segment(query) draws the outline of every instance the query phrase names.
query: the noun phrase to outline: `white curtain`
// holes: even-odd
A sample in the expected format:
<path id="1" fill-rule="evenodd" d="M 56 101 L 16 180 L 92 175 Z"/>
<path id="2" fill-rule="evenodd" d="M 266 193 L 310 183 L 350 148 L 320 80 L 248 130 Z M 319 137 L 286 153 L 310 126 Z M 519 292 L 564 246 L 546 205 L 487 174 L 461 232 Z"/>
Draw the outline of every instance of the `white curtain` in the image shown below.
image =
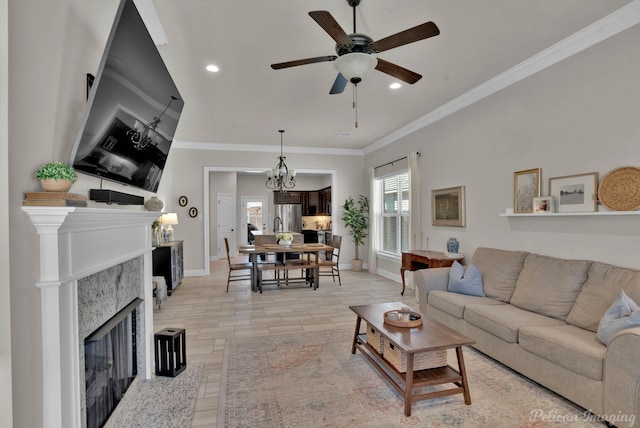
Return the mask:
<path id="1" fill-rule="evenodd" d="M 418 249 L 422 249 L 422 241 L 421 214 L 420 183 L 420 174 L 418 162 L 420 154 L 417 152 L 412 152 L 407 155 L 410 183 L 410 199 L 409 222 L 410 244 L 410 249 L 414 250 Z"/>
<path id="2" fill-rule="evenodd" d="M 377 257 L 376 244 L 377 240 L 380 215 L 379 193 L 376 187 L 375 168 L 372 167 L 369 172 L 370 195 L 369 199 L 370 203 L 369 222 L 369 234 L 368 271 L 373 274 L 376 274 L 377 268 Z"/>

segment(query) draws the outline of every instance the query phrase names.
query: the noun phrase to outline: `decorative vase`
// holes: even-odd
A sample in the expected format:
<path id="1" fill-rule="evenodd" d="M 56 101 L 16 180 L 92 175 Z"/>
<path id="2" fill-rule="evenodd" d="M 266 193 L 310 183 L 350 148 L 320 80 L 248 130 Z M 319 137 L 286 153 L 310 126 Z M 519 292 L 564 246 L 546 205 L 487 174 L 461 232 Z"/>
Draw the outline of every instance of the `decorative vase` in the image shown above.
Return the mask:
<path id="1" fill-rule="evenodd" d="M 362 270 L 363 261 L 360 259 L 353 259 L 352 262 L 352 270 L 358 272 Z"/>
<path id="2" fill-rule="evenodd" d="M 164 205 L 163 201 L 158 198 L 154 196 L 150 198 L 144 203 L 145 208 L 149 211 L 158 212 L 162 211 Z"/>
<path id="3" fill-rule="evenodd" d="M 459 247 L 459 243 L 456 238 L 450 238 L 447 242 L 447 252 L 452 253 L 458 253 Z"/>
<path id="4" fill-rule="evenodd" d="M 72 186 L 73 182 L 69 180 L 63 179 L 41 179 L 40 182 L 43 189 L 48 192 L 68 192 Z"/>
<path id="5" fill-rule="evenodd" d="M 291 245 L 292 241 L 279 240 L 281 241 L 278 242 L 280 246 L 287 247 L 289 247 Z"/>

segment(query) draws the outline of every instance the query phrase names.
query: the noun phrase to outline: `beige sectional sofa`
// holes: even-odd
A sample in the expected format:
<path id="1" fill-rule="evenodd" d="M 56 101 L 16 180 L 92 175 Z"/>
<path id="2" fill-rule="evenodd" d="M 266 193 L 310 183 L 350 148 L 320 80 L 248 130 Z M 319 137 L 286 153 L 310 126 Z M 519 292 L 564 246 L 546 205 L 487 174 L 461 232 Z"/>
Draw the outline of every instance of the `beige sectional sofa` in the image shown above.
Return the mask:
<path id="1" fill-rule="evenodd" d="M 521 251 L 509 251 L 479 247 L 467 265 L 475 263 L 481 273 L 483 290 L 486 298 L 448 292 L 449 268 L 424 269 L 416 272 L 416 289 L 422 313 L 473 338 L 477 349 L 617 426 L 636 426 L 640 405 L 640 328 L 632 328 L 618 333 L 608 346 L 603 345 L 595 335 L 602 316 L 613 302 L 621 288 L 635 302 L 640 303 L 640 272 L 593 261 L 560 259 Z"/>

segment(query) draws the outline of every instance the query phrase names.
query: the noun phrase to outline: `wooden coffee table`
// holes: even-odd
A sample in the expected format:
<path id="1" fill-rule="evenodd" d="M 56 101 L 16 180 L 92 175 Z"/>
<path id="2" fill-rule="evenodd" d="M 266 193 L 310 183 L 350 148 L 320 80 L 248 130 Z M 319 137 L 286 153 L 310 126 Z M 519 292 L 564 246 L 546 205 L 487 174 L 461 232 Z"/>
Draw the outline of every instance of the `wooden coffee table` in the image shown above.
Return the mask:
<path id="1" fill-rule="evenodd" d="M 384 323 L 384 312 L 399 309 L 407 304 L 400 302 L 349 306 L 357 316 L 355 331 L 351 353 L 355 354 L 357 348 L 372 365 L 405 399 L 405 415 L 410 416 L 413 402 L 455 394 L 463 394 L 465 403 L 470 406 L 471 401 L 464 363 L 462 346 L 474 344 L 474 340 L 436 321 L 430 320 L 425 317 L 421 326 L 410 328 L 390 326 Z M 407 355 L 406 373 L 401 373 L 370 345 L 366 343 L 366 333 L 360 333 L 362 319 L 379 331 L 384 340 L 388 340 Z M 414 371 L 414 355 L 418 353 L 449 349 L 455 347 L 458 365 L 458 369 L 448 366 Z M 453 388 L 414 394 L 414 390 L 429 386 L 453 383 Z"/>

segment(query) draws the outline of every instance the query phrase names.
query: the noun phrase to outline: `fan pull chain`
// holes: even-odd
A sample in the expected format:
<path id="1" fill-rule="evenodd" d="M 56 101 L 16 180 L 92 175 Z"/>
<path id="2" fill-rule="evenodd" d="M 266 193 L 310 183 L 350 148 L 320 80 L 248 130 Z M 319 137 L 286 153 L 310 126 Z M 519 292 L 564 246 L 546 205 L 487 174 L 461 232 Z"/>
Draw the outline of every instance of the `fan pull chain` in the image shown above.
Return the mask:
<path id="1" fill-rule="evenodd" d="M 357 99 L 357 86 L 358 85 L 354 84 L 353 95 L 352 108 L 356 109 L 355 110 L 355 128 L 358 128 L 358 118 Z"/>

